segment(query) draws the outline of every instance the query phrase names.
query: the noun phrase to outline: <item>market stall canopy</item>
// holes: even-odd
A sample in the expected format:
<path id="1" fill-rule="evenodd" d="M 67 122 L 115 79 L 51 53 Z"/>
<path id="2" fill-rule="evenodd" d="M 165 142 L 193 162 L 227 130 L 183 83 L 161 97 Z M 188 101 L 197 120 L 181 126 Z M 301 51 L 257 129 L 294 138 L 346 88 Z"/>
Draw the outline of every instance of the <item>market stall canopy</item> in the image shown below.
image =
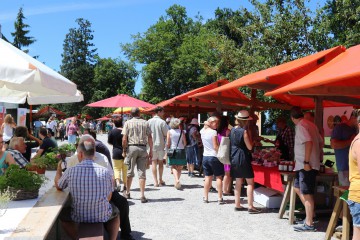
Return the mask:
<path id="1" fill-rule="evenodd" d="M 52 114 L 56 114 L 58 116 L 62 116 L 62 117 L 66 115 L 65 113 L 57 109 L 50 106 L 46 106 L 42 108 L 35 114 L 34 113 L 34 117 L 48 117 L 52 115 Z"/>
<path id="2" fill-rule="evenodd" d="M 296 81 L 269 92 L 266 93 L 267 96 L 276 96 L 280 94 L 287 93 L 306 96 L 320 96 L 324 99 L 337 101 L 354 105 L 360 105 L 360 63 L 359 59 L 360 53 L 360 45 L 357 45 L 346 50 L 331 60 L 330 62 Z"/>
<path id="3" fill-rule="evenodd" d="M 112 97 L 88 104 L 85 106 L 92 107 L 97 107 L 112 108 L 116 108 L 123 107 L 121 108 L 128 107 L 137 107 L 150 108 L 154 107 L 154 105 L 144 101 L 131 97 L 125 94 L 119 94 L 116 96 Z"/>
<path id="4" fill-rule="evenodd" d="M 197 98 L 211 94 L 218 93 L 223 93 L 230 90 L 245 86 L 255 89 L 259 89 L 267 91 L 270 91 L 282 85 L 291 83 L 293 82 L 326 64 L 340 54 L 345 51 L 344 47 L 340 46 L 326 50 L 289 62 L 244 76 L 230 83 L 209 91 L 197 94 Z M 282 94 L 274 97 L 276 99 L 281 102 L 302 107 L 303 108 L 314 108 L 314 103 L 313 99 L 299 96 L 297 97 L 291 96 L 287 94 Z M 328 101 L 324 101 L 324 106 L 342 106 L 343 104 Z"/>
<path id="5" fill-rule="evenodd" d="M 0 102 L 5 102 L 19 104 L 25 103 L 26 101 L 31 105 L 42 104 L 61 103 L 76 102 L 83 101 L 83 96 L 80 91 L 77 90 L 77 86 L 72 82 L 58 73 L 5 41 L 0 38 Z"/>
<path id="6" fill-rule="evenodd" d="M 198 93 L 205 92 L 218 87 L 229 83 L 229 80 L 223 79 L 210 84 L 187 92 L 156 104 L 156 106 L 164 107 L 166 113 L 172 112 L 183 113 L 189 112 L 192 110 L 197 113 L 204 112 L 214 111 L 216 109 L 220 108 L 225 111 L 228 110 L 238 110 L 242 106 L 246 106 L 250 99 L 243 94 L 239 90 L 234 90 L 233 95 L 234 99 L 232 101 L 228 101 L 225 99 L 201 99 L 201 100 L 190 97 Z M 149 109 L 145 111 L 153 111 L 156 107 Z"/>

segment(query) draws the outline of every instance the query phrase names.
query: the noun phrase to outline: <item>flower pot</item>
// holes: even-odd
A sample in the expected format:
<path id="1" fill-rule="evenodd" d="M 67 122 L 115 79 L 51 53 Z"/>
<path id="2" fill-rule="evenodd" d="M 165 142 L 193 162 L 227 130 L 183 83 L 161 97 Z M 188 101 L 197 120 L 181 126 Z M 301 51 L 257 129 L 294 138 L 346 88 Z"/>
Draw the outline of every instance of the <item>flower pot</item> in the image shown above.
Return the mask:
<path id="1" fill-rule="evenodd" d="M 39 168 L 41 167 L 37 167 L 36 172 L 39 174 L 45 174 L 46 168 L 47 167 Z"/>
<path id="2" fill-rule="evenodd" d="M 37 166 L 33 165 L 27 165 L 26 168 L 27 171 L 33 172 L 37 172 Z"/>
<path id="3" fill-rule="evenodd" d="M 9 186 L 9 191 L 13 194 L 14 198 L 11 200 L 15 201 L 20 200 L 32 199 L 37 198 L 39 193 L 39 189 L 35 190 L 31 190 L 17 189 L 10 187 Z"/>

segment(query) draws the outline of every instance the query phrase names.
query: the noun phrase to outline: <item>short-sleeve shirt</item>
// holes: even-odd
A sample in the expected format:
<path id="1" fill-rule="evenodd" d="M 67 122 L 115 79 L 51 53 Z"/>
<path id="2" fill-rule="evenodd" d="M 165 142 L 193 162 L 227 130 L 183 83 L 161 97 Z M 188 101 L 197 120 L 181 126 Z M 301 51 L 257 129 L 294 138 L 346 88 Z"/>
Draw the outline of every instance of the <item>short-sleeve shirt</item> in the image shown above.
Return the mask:
<path id="1" fill-rule="evenodd" d="M 331 139 L 342 140 L 348 140 L 350 139 L 352 135 L 356 135 L 356 129 L 352 127 L 345 123 L 341 123 L 341 124 L 336 125 L 332 132 Z M 349 169 L 349 160 L 348 162 L 349 156 L 349 152 L 350 146 L 340 149 L 334 149 L 336 160 L 336 164 L 338 172 L 339 171 L 348 171 Z"/>
<path id="2" fill-rule="evenodd" d="M 148 121 L 151 131 L 153 143 L 153 150 L 156 151 L 163 151 L 165 147 L 165 141 L 168 129 L 165 121 L 163 120 L 158 116 L 155 116 L 149 120 Z"/>
<path id="3" fill-rule="evenodd" d="M 41 156 L 48 152 L 51 152 L 52 151 L 51 148 L 56 148 L 56 145 L 49 137 L 45 137 L 43 140 L 43 142 L 41 146 L 40 145 L 40 149 L 43 149 L 44 150 L 41 155 Z"/>
<path id="4" fill-rule="evenodd" d="M 116 160 L 123 159 L 122 152 L 123 152 L 122 141 L 123 136 L 122 134 L 122 130 L 117 128 L 115 128 L 111 130 L 108 135 L 108 143 L 112 145 L 113 147 L 112 153 L 113 155 L 113 159 L 118 159 Z"/>
<path id="5" fill-rule="evenodd" d="M 184 145 L 182 139 L 185 133 L 183 132 L 181 136 L 181 139 L 179 139 L 181 132 L 181 130 L 179 129 L 172 129 L 170 130 L 169 130 L 171 142 L 171 144 L 170 148 L 173 149 L 184 149 Z"/>
<path id="6" fill-rule="evenodd" d="M 217 131 L 210 128 L 207 128 L 206 131 L 203 127 L 200 132 L 202 141 L 204 148 L 203 156 L 211 156 L 216 157 L 217 155 L 217 153 L 214 148 L 213 143 L 213 138 L 214 136 L 217 137 Z"/>
<path id="7" fill-rule="evenodd" d="M 295 132 L 295 143 L 294 147 L 295 161 L 296 161 L 294 170 L 296 171 L 300 170 L 304 168 L 305 154 L 305 143 L 312 140 L 312 149 L 309 161 L 312 169 L 319 170 L 320 166 L 320 146 L 322 143 L 322 139 L 319 133 L 319 131 L 315 124 L 305 119 L 301 119 L 297 125 L 296 123 Z"/>
<path id="8" fill-rule="evenodd" d="M 71 122 L 68 126 L 67 133 L 67 135 L 75 135 L 78 130 L 79 132 L 79 128 L 77 127 L 78 126 L 72 123 Z"/>
<path id="9" fill-rule="evenodd" d="M 7 151 L 10 153 L 16 162 L 20 167 L 21 168 L 23 168 L 29 163 L 27 159 L 17 150 L 11 149 L 9 148 Z"/>
<path id="10" fill-rule="evenodd" d="M 112 208 L 107 198 L 109 194 L 113 191 L 112 182 L 112 178 L 108 169 L 97 164 L 92 160 L 83 160 L 82 162 L 73 167 L 67 169 L 59 180 L 58 184 L 61 189 L 69 188 L 69 191 L 72 197 L 72 208 L 71 217 L 74 222 L 85 222 L 89 223 L 104 222 L 108 221 L 112 213 Z"/>
<path id="11" fill-rule="evenodd" d="M 133 118 L 125 122 L 123 129 L 123 135 L 126 135 L 128 139 L 128 145 L 135 144 L 143 145 L 147 145 L 148 143 L 148 137 L 151 133 L 151 130 L 146 120 L 137 117 L 133 117 Z"/>

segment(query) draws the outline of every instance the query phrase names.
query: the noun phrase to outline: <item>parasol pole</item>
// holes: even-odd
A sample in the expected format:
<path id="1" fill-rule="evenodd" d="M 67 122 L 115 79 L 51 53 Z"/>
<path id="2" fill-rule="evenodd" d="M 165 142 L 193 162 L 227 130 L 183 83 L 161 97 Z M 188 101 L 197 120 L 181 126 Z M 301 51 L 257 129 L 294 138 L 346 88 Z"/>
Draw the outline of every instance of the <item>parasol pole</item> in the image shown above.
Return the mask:
<path id="1" fill-rule="evenodd" d="M 32 129 L 32 125 L 33 127 L 32 120 L 32 105 L 29 105 L 30 113 L 29 117 L 30 127 L 31 131 Z"/>

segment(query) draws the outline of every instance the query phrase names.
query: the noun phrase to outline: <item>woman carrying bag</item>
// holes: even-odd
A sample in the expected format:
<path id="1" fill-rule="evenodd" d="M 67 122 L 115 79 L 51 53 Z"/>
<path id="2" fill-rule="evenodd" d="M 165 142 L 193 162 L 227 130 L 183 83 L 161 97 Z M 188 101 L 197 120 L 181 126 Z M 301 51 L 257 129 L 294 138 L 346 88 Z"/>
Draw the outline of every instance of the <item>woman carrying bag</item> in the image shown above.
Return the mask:
<path id="1" fill-rule="evenodd" d="M 251 151 L 254 144 L 247 130 L 245 130 L 247 125 L 252 118 L 249 115 L 248 111 L 242 109 L 236 116 L 235 127 L 231 129 L 230 136 L 231 148 L 230 146 L 231 162 L 231 177 L 236 179 L 235 192 L 235 211 L 241 211 L 246 209 L 240 205 L 240 196 L 243 179 L 246 179 L 247 185 L 248 211 L 251 215 L 252 214 L 260 213 L 261 211 L 253 206 L 254 194 L 254 174 L 251 163 Z"/>
<path id="2" fill-rule="evenodd" d="M 185 150 L 186 142 L 186 138 L 184 133 L 180 128 L 179 130 L 180 120 L 177 118 L 172 118 L 169 125 L 171 129 L 167 133 L 167 139 L 168 159 L 168 163 L 171 167 L 172 172 L 175 180 L 174 186 L 177 190 L 181 190 L 181 185 L 180 181 L 181 171 L 183 167 L 187 163 L 186 158 Z"/>

